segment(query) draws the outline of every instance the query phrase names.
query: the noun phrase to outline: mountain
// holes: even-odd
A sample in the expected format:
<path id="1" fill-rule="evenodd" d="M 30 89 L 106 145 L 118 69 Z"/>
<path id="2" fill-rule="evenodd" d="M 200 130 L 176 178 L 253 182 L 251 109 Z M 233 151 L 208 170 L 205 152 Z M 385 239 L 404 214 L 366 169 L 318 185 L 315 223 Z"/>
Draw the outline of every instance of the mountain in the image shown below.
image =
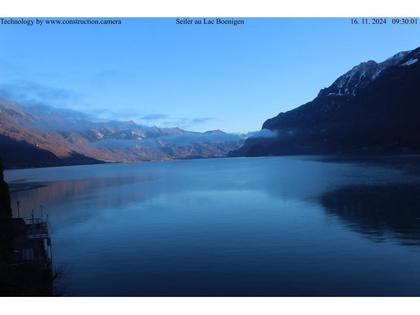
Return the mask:
<path id="1" fill-rule="evenodd" d="M 411 51 L 401 52 L 380 63 L 371 60 L 360 64 L 341 76 L 329 87 L 321 90 L 315 99 L 301 106 L 265 121 L 262 128 L 274 132 L 277 136 L 270 138 L 249 138 L 240 149 L 233 152 L 233 155 L 254 156 L 293 154 L 329 154 L 352 153 L 381 153 L 386 152 L 401 153 L 420 152 L 420 47 Z"/>
<path id="2" fill-rule="evenodd" d="M 229 152 L 240 147 L 243 141 L 239 136 L 225 133 L 219 130 L 201 133 L 188 131 L 178 128 L 163 128 L 143 126 L 131 121 L 97 121 L 86 115 L 75 111 L 59 109 L 43 105 L 24 106 L 0 97 L 0 158 L 4 160 L 5 167 L 32 167 L 98 163 L 109 162 L 128 162 L 224 156 Z"/>

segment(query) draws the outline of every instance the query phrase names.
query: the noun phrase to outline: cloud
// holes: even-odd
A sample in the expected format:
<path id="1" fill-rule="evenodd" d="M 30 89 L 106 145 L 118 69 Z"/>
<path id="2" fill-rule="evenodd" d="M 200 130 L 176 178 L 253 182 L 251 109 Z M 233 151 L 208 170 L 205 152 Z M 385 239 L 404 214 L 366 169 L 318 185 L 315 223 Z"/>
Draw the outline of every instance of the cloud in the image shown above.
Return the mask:
<path id="1" fill-rule="evenodd" d="M 214 145 L 228 143 L 236 143 L 244 140 L 238 135 L 225 133 L 219 130 L 215 131 L 211 131 L 202 133 L 198 132 L 187 132 L 179 134 L 165 135 L 154 137 L 138 140 L 104 139 L 91 144 L 92 146 L 105 148 L 116 149 L 139 148 L 165 147 L 168 146 L 186 146 L 198 144 L 212 144 Z"/>
<path id="2" fill-rule="evenodd" d="M 131 111 L 114 108 L 97 108 L 85 105 L 80 94 L 68 89 L 51 87 L 25 80 L 16 80 L 0 84 L 0 96 L 25 106 L 48 106 L 56 108 L 80 110 L 83 106 L 82 112 L 87 115 L 95 117 L 95 120 L 122 120 L 127 121 L 131 120 L 143 125 L 153 125 L 171 128 L 179 127 L 177 128 L 188 129 L 215 120 L 215 117 L 175 117 L 162 113 L 142 113 L 138 110 Z M 111 77 L 120 74 L 115 70 L 105 70 L 96 74 L 97 79 Z"/>
<path id="3" fill-rule="evenodd" d="M 112 78 L 121 75 L 121 72 L 117 70 L 113 69 L 107 69 L 109 70 L 104 70 L 99 72 L 95 74 L 95 78 L 98 79 L 103 79 Z"/>
<path id="4" fill-rule="evenodd" d="M 195 118 L 191 119 L 190 123 L 194 125 L 199 124 L 200 124 L 210 121 L 214 120 L 214 118 L 212 117 L 201 117 L 199 118 Z"/>
<path id="5" fill-rule="evenodd" d="M 0 84 L 0 95 L 7 99 L 15 101 L 24 105 L 37 105 L 41 104 L 52 105 L 59 105 L 61 106 L 80 101 L 80 95 L 71 90 L 59 88 L 50 87 L 29 81 L 23 80 L 16 80 L 6 83 Z"/>
<path id="6" fill-rule="evenodd" d="M 100 113 L 100 117 L 118 117 L 124 120 L 131 120 L 135 121 L 140 124 L 149 125 L 156 125 L 162 127 L 172 128 L 176 127 L 184 129 L 187 129 L 197 125 L 203 124 L 210 121 L 216 119 L 212 117 L 175 117 L 162 113 L 154 113 L 144 114 L 129 112 L 112 112 L 105 110 Z"/>
<path id="7" fill-rule="evenodd" d="M 173 128 L 177 127 L 183 129 L 187 129 L 216 119 L 212 117 L 175 117 L 161 113 L 156 113 L 142 114 L 135 110 L 134 112 L 126 110 L 122 111 L 118 110 L 101 109 L 97 109 L 89 112 L 98 119 L 113 120 L 117 119 L 125 121 L 134 121 L 140 125 L 149 126 L 156 126 L 160 127 Z"/>
<path id="8" fill-rule="evenodd" d="M 140 117 L 141 120 L 152 121 L 161 120 L 167 118 L 168 116 L 164 114 L 148 114 Z"/>
<path id="9" fill-rule="evenodd" d="M 192 118 L 182 117 L 180 118 L 170 118 L 162 122 L 162 125 L 166 127 L 177 127 L 185 129 L 191 128 L 192 127 L 198 125 L 199 125 L 215 119 L 212 117 L 198 117 Z"/>
<path id="10" fill-rule="evenodd" d="M 127 77 L 130 75 L 115 69 L 106 69 L 104 70 L 96 73 L 91 76 L 92 85 L 93 84 L 99 87 L 100 86 L 111 83 L 114 79 L 123 77 Z"/>
<path id="11" fill-rule="evenodd" d="M 133 79 L 136 77 L 136 73 L 132 71 L 128 70 L 123 71 L 119 69 L 105 69 L 103 70 L 95 73 L 90 76 L 90 78 L 91 84 L 97 88 L 102 88 L 107 87 L 112 85 L 117 81 L 123 78 L 123 79 L 127 79 L 129 78 Z"/>
<path id="12" fill-rule="evenodd" d="M 161 139 L 169 143 L 177 145 L 183 145 L 197 143 L 209 143 L 213 144 L 231 142 L 241 141 L 243 139 L 239 135 L 233 134 L 225 133 L 219 130 L 215 131 L 210 131 L 202 133 L 200 132 L 190 132 L 182 134 L 173 135 L 165 136 L 161 137 Z"/>
<path id="13" fill-rule="evenodd" d="M 249 132 L 243 135 L 244 138 L 276 138 L 278 135 L 277 131 L 275 131 L 267 129 L 261 129 L 263 130 L 253 132 Z"/>

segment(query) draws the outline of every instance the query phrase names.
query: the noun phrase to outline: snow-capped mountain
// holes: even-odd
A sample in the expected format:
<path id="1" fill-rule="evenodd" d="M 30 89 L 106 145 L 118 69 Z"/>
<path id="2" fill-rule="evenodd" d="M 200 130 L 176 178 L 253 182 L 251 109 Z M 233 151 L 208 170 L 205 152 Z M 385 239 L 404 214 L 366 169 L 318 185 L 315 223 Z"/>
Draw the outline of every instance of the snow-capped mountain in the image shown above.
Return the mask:
<path id="1" fill-rule="evenodd" d="M 236 149 L 243 143 L 243 139 L 238 135 L 228 134 L 221 131 L 193 132 L 177 128 L 164 128 L 144 126 L 131 121 L 96 121 L 88 116 L 78 112 L 54 108 L 46 106 L 22 106 L 16 103 L 0 98 L 0 156 L 8 167 L 22 167 L 96 163 L 103 162 L 129 162 L 200 157 L 212 157 L 223 156 L 232 150 Z"/>
<path id="2" fill-rule="evenodd" d="M 419 59 L 420 52 L 414 50 L 412 51 L 406 51 L 400 52 L 382 62 L 378 63 L 372 60 L 362 63 L 354 67 L 349 71 L 340 77 L 329 87 L 320 91 L 321 96 L 327 95 L 328 96 L 355 96 L 358 91 L 364 88 L 379 77 L 383 71 L 393 66 L 408 66 L 414 64 Z"/>
<path id="3" fill-rule="evenodd" d="M 263 128 L 276 132 L 277 136 L 273 138 L 261 139 L 248 139 L 242 148 L 233 154 L 239 155 L 306 154 L 360 152 L 420 152 L 420 47 L 414 50 L 401 52 L 382 62 L 369 61 L 359 64 L 333 82 L 328 88 L 322 89 L 315 99 L 293 110 L 283 113 L 264 122 Z"/>

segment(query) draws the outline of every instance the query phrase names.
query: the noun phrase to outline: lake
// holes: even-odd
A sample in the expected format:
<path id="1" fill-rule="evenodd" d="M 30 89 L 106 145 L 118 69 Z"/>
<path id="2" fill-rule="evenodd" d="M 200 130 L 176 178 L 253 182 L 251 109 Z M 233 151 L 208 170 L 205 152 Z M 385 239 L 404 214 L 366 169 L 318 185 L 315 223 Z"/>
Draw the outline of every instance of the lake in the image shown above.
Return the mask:
<path id="1" fill-rule="evenodd" d="M 67 296 L 381 296 L 420 296 L 420 178 L 417 167 L 420 157 L 389 159 L 385 162 L 371 161 L 337 160 L 320 157 L 280 157 L 207 159 L 139 163 L 135 164 L 107 164 L 50 168 L 12 170 L 6 171 L 6 180 L 11 184 L 13 204 L 16 213 L 16 201 L 20 200 L 20 214 L 30 218 L 33 208 L 36 216 L 48 213 L 53 250 L 53 263 L 58 275 L 55 285 L 56 294 Z"/>

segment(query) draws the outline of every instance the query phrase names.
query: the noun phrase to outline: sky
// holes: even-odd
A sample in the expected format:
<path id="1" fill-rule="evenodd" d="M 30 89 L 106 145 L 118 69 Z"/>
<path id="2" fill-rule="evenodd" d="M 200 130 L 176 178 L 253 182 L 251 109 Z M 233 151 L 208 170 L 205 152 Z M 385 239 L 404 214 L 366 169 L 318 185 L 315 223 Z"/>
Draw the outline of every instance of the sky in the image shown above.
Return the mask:
<path id="1" fill-rule="evenodd" d="M 102 119 L 133 120 L 140 124 L 182 128 L 195 131 L 220 129 L 229 132 L 242 133 L 259 130 L 265 120 L 312 100 L 322 88 L 329 86 L 336 78 L 361 62 L 369 60 L 382 61 L 400 51 L 413 49 L 420 46 L 420 25 L 390 25 L 390 19 L 387 25 L 352 25 L 349 18 L 335 19 L 330 18 L 296 19 L 247 18 L 244 25 L 179 25 L 174 18 L 159 19 L 143 18 L 139 19 L 123 19 L 121 25 L 0 25 L 0 92 L 18 101 L 34 101 L 57 107 L 77 110 Z"/>

